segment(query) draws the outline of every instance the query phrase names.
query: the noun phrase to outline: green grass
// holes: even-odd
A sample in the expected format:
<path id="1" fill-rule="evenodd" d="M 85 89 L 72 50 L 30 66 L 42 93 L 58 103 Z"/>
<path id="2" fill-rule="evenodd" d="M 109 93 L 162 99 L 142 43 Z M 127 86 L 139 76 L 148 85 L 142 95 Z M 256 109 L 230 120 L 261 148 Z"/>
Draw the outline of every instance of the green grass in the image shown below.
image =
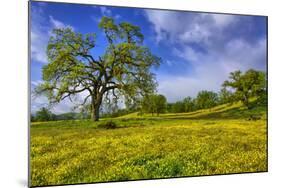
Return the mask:
<path id="1" fill-rule="evenodd" d="M 250 110 L 245 109 L 240 103 L 230 105 L 223 105 L 210 109 L 190 113 L 168 114 L 163 114 L 158 117 L 153 117 L 149 115 L 139 116 L 135 113 L 112 120 L 119 126 L 115 129 L 98 128 L 98 124 L 108 120 L 106 118 L 97 123 L 86 120 L 32 123 L 31 128 L 31 176 L 32 186 L 97 182 L 156 178 L 205 175 L 248 172 L 267 171 L 267 141 L 266 112 L 265 107 L 256 107 Z M 262 117 L 258 121 L 248 120 L 250 115 L 256 115 Z"/>

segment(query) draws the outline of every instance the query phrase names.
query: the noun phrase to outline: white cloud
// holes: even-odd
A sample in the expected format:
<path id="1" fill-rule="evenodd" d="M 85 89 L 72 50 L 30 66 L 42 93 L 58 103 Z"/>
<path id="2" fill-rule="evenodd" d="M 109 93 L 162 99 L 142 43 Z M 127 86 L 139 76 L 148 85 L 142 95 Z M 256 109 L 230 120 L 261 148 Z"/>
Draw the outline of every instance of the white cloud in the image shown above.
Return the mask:
<path id="1" fill-rule="evenodd" d="M 266 70 L 266 41 L 265 39 L 261 39 L 255 43 L 253 44 L 252 44 L 241 39 L 235 39 L 233 40 L 228 42 L 226 46 L 226 49 L 223 56 L 221 57 L 222 61 L 226 61 L 225 66 L 229 69 L 235 69 L 246 70 L 250 68 L 254 68 L 260 70 Z"/>
<path id="2" fill-rule="evenodd" d="M 75 28 L 70 25 L 63 23 L 63 22 L 56 19 L 52 16 L 51 15 L 47 18 L 43 16 L 44 12 L 44 6 L 40 6 L 35 8 L 35 7 L 31 9 L 31 37 L 30 35 L 31 41 L 31 59 L 44 64 L 48 63 L 46 52 L 46 48 L 48 43 L 49 38 L 51 34 L 52 29 L 57 28 L 62 28 L 69 27 L 74 30 L 74 29 Z"/>
<path id="3" fill-rule="evenodd" d="M 53 16 L 49 16 L 50 22 L 54 28 L 64 28 L 67 26 L 65 24 L 53 18 Z"/>
<path id="4" fill-rule="evenodd" d="M 99 22 L 101 18 L 101 17 L 94 15 L 92 15 L 90 16 L 91 20 L 92 20 L 97 23 L 99 23 Z"/>
<path id="5" fill-rule="evenodd" d="M 67 27 L 72 29 L 73 31 L 74 29 L 75 28 L 70 25 L 64 23 L 58 20 L 54 19 L 54 17 L 53 16 L 49 16 L 49 20 L 51 24 L 51 27 L 54 28 L 66 28 Z"/>
<path id="6" fill-rule="evenodd" d="M 43 81 L 41 80 L 35 80 L 31 81 L 31 84 L 32 88 L 37 86 L 43 83 Z"/>
<path id="7" fill-rule="evenodd" d="M 47 37 L 45 35 L 44 31 L 48 30 L 48 27 L 44 25 L 45 21 L 46 21 L 42 15 L 43 11 L 43 9 L 39 8 L 32 8 L 31 11 L 31 34 L 30 38 L 31 42 L 31 59 L 43 63 L 47 63 L 46 49 L 46 45 L 48 41 Z"/>
<path id="8" fill-rule="evenodd" d="M 211 34 L 208 30 L 201 26 L 197 24 L 195 24 L 192 30 L 185 31 L 185 32 L 179 35 L 179 40 L 182 41 L 189 43 L 194 42 L 202 42 L 208 40 L 208 38 Z"/>
<path id="9" fill-rule="evenodd" d="M 230 24 L 237 22 L 237 16 L 232 15 L 214 14 L 198 13 L 184 12 L 186 13 L 172 11 L 162 10 L 145 10 L 145 14 L 149 22 L 151 22 L 154 30 L 156 34 L 156 41 L 158 42 L 162 41 L 179 42 L 183 43 L 198 42 L 208 42 L 209 38 L 213 35 L 217 35 L 226 27 Z"/>
<path id="10" fill-rule="evenodd" d="M 60 114 L 65 113 L 72 111 L 78 112 L 77 109 L 75 111 L 73 108 L 75 105 L 68 99 L 66 99 L 57 104 L 51 107 L 51 111 L 56 114 Z"/>
<path id="11" fill-rule="evenodd" d="M 176 62 L 169 60 L 167 60 L 165 61 L 168 66 L 171 66 L 175 64 Z"/>
<path id="12" fill-rule="evenodd" d="M 101 7 L 100 8 L 101 14 L 104 16 L 111 16 L 112 14 L 111 10 L 103 6 Z"/>
<path id="13" fill-rule="evenodd" d="M 31 102 L 31 113 L 33 113 L 33 114 L 41 108 L 44 107 L 48 107 L 53 113 L 58 114 L 69 112 L 73 110 L 74 104 L 68 99 L 66 99 L 55 105 L 49 106 L 49 104 L 48 100 L 46 96 L 41 95 L 41 96 L 32 97 Z"/>
<path id="14" fill-rule="evenodd" d="M 192 74 L 188 72 L 179 76 L 177 75 L 172 75 L 168 74 L 164 75 L 158 75 L 157 80 L 158 78 L 158 93 L 164 94 L 167 98 L 169 102 L 174 102 L 182 99 L 187 96 L 196 97 L 197 93 L 202 90 L 208 90 L 217 92 L 220 88 L 222 83 L 228 76 L 228 72 L 225 71 L 225 67 L 220 63 L 213 64 L 212 62 L 208 62 L 200 65 L 200 63 L 193 67 L 193 71 Z"/>
<path id="15" fill-rule="evenodd" d="M 68 98 L 66 98 L 57 104 L 54 104 L 50 106 L 48 100 L 46 96 L 42 94 L 43 95 L 36 95 L 35 93 L 31 93 L 31 112 L 34 113 L 43 107 L 48 107 L 53 113 L 58 114 L 64 113 L 72 111 L 78 112 L 79 110 L 79 108 L 75 108 L 74 110 L 74 107 L 78 107 L 83 103 L 85 98 L 89 95 L 89 92 L 88 91 L 84 91 L 80 93 L 79 93 L 74 96 L 71 96 L 71 100 Z M 32 81 L 31 82 L 31 88 L 32 92 L 35 90 L 33 89 L 44 82 L 41 80 L 34 80 Z M 90 98 L 91 100 L 90 96 L 87 101 L 88 102 L 90 102 Z"/>
<path id="16" fill-rule="evenodd" d="M 43 35 L 39 32 L 41 31 L 31 30 L 31 59 L 43 63 L 47 63 L 47 56 L 45 50 L 46 52 L 46 47 L 47 39 L 43 37 L 40 37 Z"/>
<path id="17" fill-rule="evenodd" d="M 211 90 L 217 92 L 219 91 L 224 80 L 228 79 L 229 73 L 238 70 L 246 71 L 251 68 L 259 70 L 266 70 L 266 43 L 265 39 L 261 39 L 257 42 L 253 44 L 240 39 L 235 39 L 227 43 L 225 50 L 219 52 L 215 50 L 211 51 L 207 54 L 197 53 L 188 46 L 181 51 L 177 51 L 178 55 L 193 65 L 193 71 L 192 75 L 188 74 L 179 76 L 172 75 L 158 76 L 158 92 L 168 97 L 168 101 L 174 102 L 181 99 L 186 96 L 190 96 L 195 97 L 200 90 Z"/>
<path id="18" fill-rule="evenodd" d="M 169 37 L 165 35 L 168 33 L 174 34 L 176 31 L 180 29 L 176 22 L 175 24 L 176 14 L 173 12 L 157 10 L 145 10 L 146 15 L 148 19 L 153 25 L 154 30 L 156 33 L 156 41 L 159 42 Z"/>
<path id="19" fill-rule="evenodd" d="M 215 24 L 219 27 L 225 27 L 232 23 L 237 21 L 237 15 L 236 18 L 232 15 L 220 14 L 212 14 L 213 19 L 215 20 Z"/>
<path id="20" fill-rule="evenodd" d="M 50 109 L 53 113 L 58 114 L 64 113 L 72 111 L 76 111 L 76 112 L 80 109 L 74 109 L 75 106 L 78 106 L 83 103 L 85 98 L 88 96 L 88 92 L 87 91 L 79 93 L 75 96 L 72 96 L 70 101 L 69 97 L 65 99 L 59 103 L 51 106 L 49 106 L 49 103 L 47 97 L 43 95 L 35 96 L 37 95 L 32 95 L 31 100 L 31 112 L 34 113 L 43 107 L 50 107 Z M 38 86 L 38 84 L 43 83 L 43 82 L 39 80 L 37 81 L 32 81 L 31 83 L 32 88 L 34 88 L 34 86 Z M 87 102 L 90 102 L 90 98 L 89 97 Z"/>
<path id="21" fill-rule="evenodd" d="M 116 21 L 117 20 L 121 18 L 121 15 L 117 14 L 113 14 L 111 10 L 109 8 L 102 6 L 100 7 L 99 8 L 101 15 L 101 17 L 99 16 L 95 15 L 91 15 L 90 17 L 93 21 L 98 23 L 103 16 L 109 17 L 113 17 Z M 93 7 L 96 8 L 97 8 L 97 6 Z"/>
<path id="22" fill-rule="evenodd" d="M 41 108 L 43 107 L 47 107 L 48 105 L 48 101 L 46 97 L 42 96 L 35 96 L 37 97 L 32 96 L 31 101 L 31 113 L 33 114 Z"/>
<path id="23" fill-rule="evenodd" d="M 159 79 L 158 93 L 163 94 L 166 96 L 168 101 L 170 102 L 174 102 L 180 100 L 181 100 L 186 96 L 192 96 L 192 97 L 196 96 L 198 90 L 201 90 L 202 84 L 198 83 L 198 80 L 191 77 L 177 76 L 164 76 L 166 77 L 161 77 L 157 78 Z"/>
<path id="24" fill-rule="evenodd" d="M 228 78 L 229 73 L 238 69 L 244 71 L 251 68 L 261 70 L 265 70 L 266 56 L 266 40 L 263 38 L 255 42 L 246 40 L 242 38 L 236 38 L 230 35 L 226 31 L 229 27 L 239 23 L 241 16 L 218 14 L 192 13 L 173 12 L 173 11 L 146 10 L 145 14 L 149 22 L 151 22 L 155 35 L 156 42 L 163 42 L 173 48 L 172 53 L 175 56 L 182 59 L 190 65 L 187 67 L 192 69 L 192 76 L 189 70 L 186 70 L 186 74 L 176 75 L 167 74 L 165 75 L 158 75 L 158 92 L 167 96 L 168 101 L 174 102 L 188 96 L 195 97 L 200 90 L 206 90 L 219 91 L 221 84 Z"/>
<path id="25" fill-rule="evenodd" d="M 118 20 L 119 19 L 122 17 L 118 14 L 117 14 L 113 17 Z"/>
<path id="26" fill-rule="evenodd" d="M 185 46 L 180 50 L 176 48 L 173 49 L 173 53 L 177 56 L 182 58 L 190 62 L 190 63 L 194 63 L 196 64 L 201 63 L 203 62 L 199 60 L 202 58 L 203 54 L 197 51 L 196 51 L 191 47 L 187 45 L 188 46 Z"/>
<path id="27" fill-rule="evenodd" d="M 42 6 L 36 7 L 32 7 L 31 12 L 31 31 L 30 35 L 31 43 L 31 60 L 33 64 L 35 61 L 43 64 L 47 64 L 48 62 L 46 53 L 46 49 L 51 32 L 53 28 L 60 28 L 69 27 L 73 29 L 75 28 L 56 19 L 52 16 L 44 17 L 44 3 Z M 48 107 L 48 101 L 47 97 L 43 96 L 35 96 L 32 94 L 31 101 L 31 112 L 33 113 L 43 107 Z M 69 111 L 74 105 L 71 101 L 65 100 L 60 103 L 54 106 L 51 110 L 55 113 L 63 113 Z M 41 80 L 31 80 L 31 87 L 32 91 L 37 86 L 44 82 Z"/>

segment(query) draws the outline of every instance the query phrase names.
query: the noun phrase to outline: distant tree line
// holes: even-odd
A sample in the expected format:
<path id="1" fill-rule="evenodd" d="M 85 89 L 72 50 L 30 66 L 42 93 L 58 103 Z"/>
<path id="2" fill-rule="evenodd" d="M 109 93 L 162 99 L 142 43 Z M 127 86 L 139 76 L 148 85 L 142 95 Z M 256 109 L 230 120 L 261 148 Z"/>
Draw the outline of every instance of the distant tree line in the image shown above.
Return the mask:
<path id="1" fill-rule="evenodd" d="M 159 113 L 176 113 L 189 112 L 201 109 L 207 109 L 221 104 L 230 103 L 230 104 L 237 101 L 241 101 L 247 109 L 251 108 L 250 99 L 252 98 L 256 98 L 256 102 L 260 104 L 267 104 L 266 80 L 265 73 L 261 71 L 251 69 L 243 73 L 240 71 L 231 72 L 228 80 L 224 81 L 221 89 L 218 93 L 211 91 L 204 90 L 199 92 L 195 98 L 189 96 L 181 100 L 174 103 L 168 103 L 164 95 L 155 94 L 149 95 L 144 97 L 141 106 L 141 113 L 148 113 L 155 114 L 159 115 Z"/>
<path id="2" fill-rule="evenodd" d="M 204 90 L 199 92 L 196 98 L 189 97 L 189 96 L 183 99 L 174 103 L 167 103 L 167 101 L 164 95 L 153 95 L 144 97 L 144 98 L 141 109 L 143 113 L 149 113 L 158 115 L 161 113 L 176 113 L 189 112 L 194 111 L 200 109 L 210 108 L 220 104 L 220 99 L 218 94 L 214 92 Z"/>
<path id="3" fill-rule="evenodd" d="M 127 101 L 126 108 L 120 109 L 117 104 L 113 104 L 107 107 L 109 110 L 101 114 L 101 117 L 117 117 L 138 111 L 140 115 L 145 113 L 149 113 L 152 115 L 158 115 L 162 113 L 174 113 L 191 112 L 197 110 L 211 108 L 218 105 L 227 103 L 231 104 L 234 102 L 241 101 L 247 109 L 251 108 L 250 98 L 255 98 L 257 104 L 267 104 L 266 77 L 264 72 L 251 69 L 243 73 L 240 71 L 231 72 L 228 80 L 223 82 L 221 89 L 218 93 L 211 91 L 203 90 L 199 92 L 195 98 L 188 96 L 181 100 L 174 103 L 168 103 L 166 98 L 164 95 L 152 93 L 151 94 L 147 94 L 133 104 Z M 90 106 L 85 106 L 80 113 L 71 112 L 58 115 L 54 114 L 46 108 L 42 108 L 33 115 L 31 117 L 31 121 L 45 121 L 60 120 L 83 119 L 89 119 L 91 116 L 90 110 Z"/>
<path id="4" fill-rule="evenodd" d="M 51 112 L 48 108 L 44 107 L 41 107 L 36 113 L 32 114 L 31 115 L 31 120 L 32 122 L 47 121 L 67 120 L 84 119 L 88 119 L 91 117 L 90 114 L 82 112 L 77 113 L 75 112 L 70 112 L 59 114 L 55 114 Z"/>
<path id="5" fill-rule="evenodd" d="M 79 112 L 69 112 L 65 113 L 57 114 L 52 113 L 48 108 L 44 107 L 42 107 L 35 113 L 31 114 L 31 122 L 53 121 L 64 120 L 70 120 L 85 119 L 89 119 L 92 117 L 91 116 L 90 112 L 84 110 L 84 109 Z M 110 118 L 117 117 L 128 114 L 134 112 L 136 110 L 124 108 L 126 109 L 115 109 L 114 111 L 106 112 L 101 113 L 101 117 L 104 118 Z"/>
<path id="6" fill-rule="evenodd" d="M 101 117 L 104 118 L 112 118 L 121 116 L 131 113 L 135 112 L 135 110 L 124 108 L 126 109 L 118 109 L 112 112 L 105 112 L 101 114 Z"/>
<path id="7" fill-rule="evenodd" d="M 160 94 L 151 94 L 153 95 L 148 95 L 144 96 L 142 100 L 141 99 L 141 104 L 140 113 L 151 113 L 152 115 L 156 114 L 159 115 L 161 113 L 165 113 L 167 108 L 167 101 L 165 96 Z"/>

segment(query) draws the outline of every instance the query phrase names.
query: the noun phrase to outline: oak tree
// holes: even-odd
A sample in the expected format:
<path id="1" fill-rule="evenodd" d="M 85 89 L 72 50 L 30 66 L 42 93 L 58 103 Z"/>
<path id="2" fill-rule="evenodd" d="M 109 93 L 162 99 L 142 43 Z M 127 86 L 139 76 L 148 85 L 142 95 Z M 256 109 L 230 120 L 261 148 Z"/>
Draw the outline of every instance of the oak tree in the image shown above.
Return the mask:
<path id="1" fill-rule="evenodd" d="M 39 108 L 41 109 L 37 111 L 35 116 L 33 120 L 40 121 L 50 121 L 56 119 L 54 118 L 54 114 L 52 114 L 50 110 L 44 107 L 41 107 L 43 108 Z"/>
<path id="2" fill-rule="evenodd" d="M 107 17 L 103 17 L 99 23 L 99 27 L 102 31 L 107 41 L 105 51 L 102 55 L 95 53 L 96 41 L 96 33 L 84 34 L 75 32 L 70 28 L 58 28 L 53 30 L 53 34 L 50 38 L 47 48 L 47 54 L 49 63 L 43 67 L 43 83 L 36 88 L 36 92 L 40 94 L 45 93 L 48 98 L 50 103 L 58 103 L 67 98 L 71 100 L 81 93 L 85 96 L 81 105 L 90 104 L 92 120 L 99 121 L 99 116 L 100 108 L 103 101 L 109 102 L 113 99 L 118 100 L 122 96 L 126 98 L 132 98 L 154 92 L 156 85 L 155 76 L 151 71 L 151 67 L 159 65 L 161 60 L 158 56 L 153 55 L 149 48 L 143 45 L 144 36 L 141 32 L 141 28 L 127 22 L 115 23 L 114 19 Z"/>
<path id="3" fill-rule="evenodd" d="M 151 94 L 143 97 L 143 99 L 141 103 L 142 107 L 142 111 L 153 114 L 155 113 L 159 116 L 160 113 L 165 113 L 167 108 L 167 100 L 165 96 L 160 94 Z"/>
<path id="4" fill-rule="evenodd" d="M 183 99 L 184 107 L 184 112 L 190 112 L 195 110 L 196 105 L 194 99 L 192 99 L 192 98 L 188 96 L 189 97 L 187 97 Z"/>
<path id="5" fill-rule="evenodd" d="M 258 71 L 251 69 L 243 73 L 240 71 L 231 72 L 229 78 L 229 80 L 227 80 L 223 83 L 223 87 L 230 88 L 234 89 L 234 96 L 237 100 L 241 100 L 246 107 L 249 109 L 250 105 L 249 101 L 251 97 L 256 97 L 258 98 L 265 95 L 266 93 L 266 80 L 265 73 L 261 71 Z"/>
<path id="6" fill-rule="evenodd" d="M 209 91 L 204 90 L 199 92 L 196 98 L 196 104 L 197 108 L 201 109 L 210 108 L 218 104 L 218 97 L 217 93 L 210 91 Z"/>

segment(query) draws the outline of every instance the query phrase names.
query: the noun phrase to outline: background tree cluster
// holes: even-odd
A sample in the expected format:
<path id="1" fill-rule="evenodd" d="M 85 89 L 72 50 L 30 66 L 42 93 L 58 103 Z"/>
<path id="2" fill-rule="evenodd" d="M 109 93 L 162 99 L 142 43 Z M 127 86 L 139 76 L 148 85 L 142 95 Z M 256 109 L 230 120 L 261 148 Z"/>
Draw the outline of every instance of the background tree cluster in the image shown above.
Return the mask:
<path id="1" fill-rule="evenodd" d="M 226 80 L 223 84 L 223 89 L 232 89 L 233 91 L 233 100 L 240 101 L 242 101 L 244 105 L 248 108 L 250 108 L 250 99 L 254 97 L 255 98 L 257 98 L 257 102 L 265 104 L 267 101 L 267 93 L 266 88 L 267 90 L 266 81 L 266 77 L 264 72 L 251 69 L 247 71 L 244 74 L 240 71 L 231 72 L 229 78 L 229 80 Z"/>
<path id="2" fill-rule="evenodd" d="M 89 113 L 86 113 L 82 111 L 80 112 L 70 112 L 59 114 L 55 114 L 50 111 L 47 107 L 41 107 L 36 113 L 32 114 L 31 115 L 31 121 L 34 122 L 50 121 L 67 120 L 85 119 L 90 119 L 90 117 L 91 117 Z"/>
<path id="3" fill-rule="evenodd" d="M 261 71 L 251 69 L 243 73 L 240 71 L 231 72 L 228 80 L 224 81 L 221 89 L 218 93 L 211 91 L 204 90 L 199 92 L 195 98 L 189 96 L 181 100 L 174 103 L 167 103 L 165 96 L 156 94 L 147 96 L 143 98 L 142 105 L 142 111 L 148 113 L 156 114 L 168 112 L 170 113 L 174 113 L 189 112 L 201 109 L 207 109 L 218 105 L 227 103 L 231 104 L 236 101 L 241 101 L 247 108 L 251 108 L 250 98 L 255 99 L 258 104 L 267 104 L 266 78 L 265 73 Z M 163 99 L 164 100 L 160 100 L 159 97 Z"/>
<path id="4" fill-rule="evenodd" d="M 189 112 L 194 111 L 200 109 L 210 108 L 220 104 L 218 94 L 214 92 L 205 90 L 198 92 L 197 97 L 193 98 L 189 96 L 180 101 L 178 101 L 174 103 L 169 103 L 168 105 L 167 112 L 174 113 Z"/>
<path id="5" fill-rule="evenodd" d="M 153 94 L 149 95 L 146 95 L 141 102 L 141 113 L 145 112 L 146 113 L 151 113 L 152 115 L 155 114 L 159 115 L 161 113 L 165 113 L 167 108 L 167 101 L 165 96 L 160 94 Z"/>

